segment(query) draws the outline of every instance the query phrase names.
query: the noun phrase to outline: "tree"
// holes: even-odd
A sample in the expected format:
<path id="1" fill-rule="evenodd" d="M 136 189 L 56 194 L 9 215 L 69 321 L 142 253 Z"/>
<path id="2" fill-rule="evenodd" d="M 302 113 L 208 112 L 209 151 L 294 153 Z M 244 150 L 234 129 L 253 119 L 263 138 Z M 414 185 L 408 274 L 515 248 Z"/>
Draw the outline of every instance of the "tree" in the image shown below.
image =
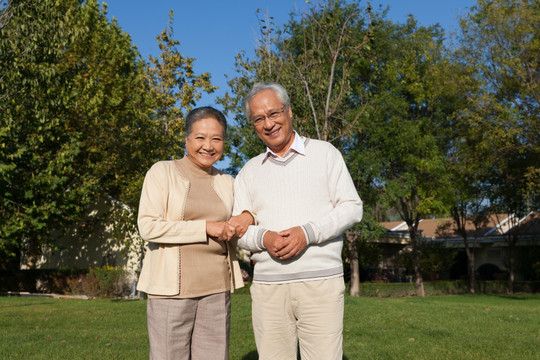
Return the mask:
<path id="1" fill-rule="evenodd" d="M 79 223 L 91 205 L 100 200 L 109 200 L 112 210 L 104 220 L 118 226 L 130 225 L 132 230 L 137 211 L 125 209 L 136 209 L 144 173 L 156 160 L 171 156 L 170 133 L 166 133 L 154 114 L 163 114 L 167 108 L 173 113 L 173 104 L 158 103 L 173 86 L 182 91 L 181 106 L 192 103 L 198 97 L 197 88 L 209 89 L 207 74 L 198 79 L 189 67 L 190 58 L 177 63 L 166 57 L 160 70 L 151 71 L 115 21 L 110 22 L 106 16 L 106 4 L 100 7 L 96 1 L 13 0 L 1 9 L 0 19 L 9 18 L 9 22 L 2 21 L 0 41 L 0 139 L 0 190 L 3 195 L 0 204 L 0 253 L 11 256 L 14 266 L 18 266 L 22 255 L 28 255 L 28 266 L 33 267 L 37 257 L 44 248 L 56 249 L 55 236 L 62 236 L 67 229 Z M 159 83 L 174 77 L 173 81 L 154 91 Z M 177 44 L 169 43 L 163 51 L 167 52 Z M 125 239 L 127 234 L 124 230 L 120 235 Z M 177 116 L 174 124 L 182 122 Z M 169 75 L 165 70 L 175 70 Z M 184 70 L 185 77 L 178 75 Z"/>
<path id="2" fill-rule="evenodd" d="M 351 172 L 354 166 L 347 154 L 359 120 L 368 104 L 367 94 L 363 87 L 362 70 L 368 61 L 371 41 L 371 8 L 361 9 L 359 3 L 353 2 L 348 4 L 337 1 L 329 1 L 319 7 L 313 7 L 298 20 L 292 19 L 285 27 L 285 33 L 289 34 L 279 46 L 284 73 L 289 74 L 282 80 L 290 91 L 294 100 L 294 111 L 297 130 L 312 137 L 332 143 L 344 153 Z M 377 226 L 371 221 L 372 217 L 365 211 L 363 223 L 348 231 L 344 234 L 348 250 L 351 273 L 350 295 L 359 297 L 360 265 L 358 254 L 358 247 L 369 238 L 376 236 Z M 353 177 L 358 189 L 363 178 L 365 177 Z"/>
<path id="3" fill-rule="evenodd" d="M 446 155 L 449 148 L 450 130 L 450 118 L 446 115 L 454 113 L 456 100 L 459 95 L 447 76 L 452 70 L 443 45 L 443 34 L 439 26 L 419 27 L 411 15 L 405 24 L 393 24 L 384 20 L 373 24 L 375 61 L 370 71 L 370 103 L 367 113 L 360 126 L 363 132 L 358 139 L 374 161 L 374 166 L 379 173 L 374 178 L 374 184 L 379 187 L 387 207 L 397 209 L 401 218 L 408 226 L 413 258 L 417 295 L 424 296 L 418 225 L 422 218 L 446 212 L 445 199 L 448 195 L 449 184 L 446 175 L 447 164 Z"/>
<path id="4" fill-rule="evenodd" d="M 539 199 L 540 170 L 537 159 L 540 158 L 540 146 L 538 126 L 540 93 L 539 78 L 540 39 L 538 28 L 540 13 L 538 2 L 526 0 L 495 0 L 491 1 L 479 0 L 469 15 L 461 20 L 461 35 L 457 52 L 460 61 L 469 65 L 477 71 L 472 76 L 479 84 L 479 91 L 471 93 L 469 97 L 468 111 L 463 113 L 461 119 L 466 135 L 483 154 L 488 154 L 491 161 L 486 182 L 489 193 L 489 203 L 493 211 L 514 214 L 517 220 L 529 211 L 538 209 Z M 506 233 L 509 247 L 509 259 L 510 283 L 513 283 L 514 275 L 513 254 L 519 237 L 517 233 Z"/>
<path id="5" fill-rule="evenodd" d="M 242 53 L 237 56 L 236 71 L 238 76 L 228 81 L 234 95 L 228 93 L 219 100 L 227 110 L 241 114 L 241 99 L 253 83 L 259 81 L 279 81 L 289 92 L 295 117 L 295 127 L 302 133 L 314 138 L 330 141 L 340 148 L 365 108 L 363 92 L 357 90 L 362 86 L 356 86 L 354 80 L 358 80 L 357 68 L 367 54 L 369 47 L 369 31 L 365 14 L 370 14 L 361 10 L 357 2 L 347 3 L 343 1 L 328 1 L 312 7 L 308 11 L 291 14 L 291 18 L 282 31 L 275 29 L 271 16 L 261 19 L 261 45 L 255 50 L 256 60 L 249 60 Z M 233 147 L 240 145 L 238 149 L 240 154 L 251 155 L 258 154 L 262 148 L 254 146 L 252 139 L 256 139 L 245 118 L 241 115 L 234 119 L 238 124 L 237 131 L 232 134 Z M 240 157 L 238 163 L 242 164 L 247 157 Z M 244 148 L 247 142 L 252 149 Z M 234 141 L 240 137 L 243 141 Z"/>
<path id="6" fill-rule="evenodd" d="M 272 18 L 268 16 L 261 18 L 261 45 L 255 50 L 256 60 L 246 59 L 244 54 L 238 54 L 236 66 L 237 76 L 229 81 L 233 95 L 228 93 L 218 101 L 225 106 L 226 111 L 238 114 L 235 118 L 236 125 L 229 136 L 232 148 L 237 150 L 232 155 L 232 164 L 235 168 L 241 166 L 245 160 L 262 152 L 265 148 L 255 136 L 250 123 L 241 113 L 241 99 L 255 81 L 275 81 L 281 83 L 288 90 L 294 115 L 295 129 L 304 135 L 330 142 L 343 151 L 354 130 L 355 125 L 366 107 L 366 97 L 359 80 L 359 70 L 363 65 L 369 49 L 370 36 L 368 23 L 370 9 L 362 10 L 357 2 L 329 1 L 314 6 L 306 11 L 291 15 L 291 19 L 284 27 L 283 32 L 275 29 Z M 349 231 L 345 235 L 352 254 L 354 254 L 354 243 L 358 237 L 357 233 Z M 359 279 L 358 261 L 351 260 L 353 279 Z"/>
<path id="7" fill-rule="evenodd" d="M 446 153 L 447 157 L 447 173 L 450 179 L 451 187 L 449 187 L 446 199 L 448 207 L 455 226 L 451 231 L 462 237 L 467 258 L 467 269 L 469 280 L 469 290 L 470 294 L 475 294 L 475 250 L 479 233 L 486 223 L 489 210 L 487 175 L 493 161 L 493 154 L 485 152 L 484 148 L 476 141 L 477 133 L 471 128 L 466 120 L 467 116 L 467 107 L 472 96 L 480 91 L 478 82 L 474 77 L 475 69 L 468 64 L 458 60 L 450 54 L 452 71 L 446 72 L 449 82 L 448 86 L 453 86 L 453 91 L 462 95 L 454 99 L 455 112 L 449 115 L 450 125 L 452 130 L 449 134 L 449 147 Z M 438 230 L 444 232 L 448 231 L 451 224 Z M 469 231 L 472 223 L 474 232 Z"/>
<path id="8" fill-rule="evenodd" d="M 378 267 L 382 259 L 382 249 L 372 240 L 376 240 L 387 230 L 376 223 L 372 216 L 373 212 L 364 207 L 364 217 L 361 223 L 354 228 L 347 230 L 345 234 L 347 247 L 344 248 L 344 260 L 349 262 L 350 274 L 350 296 L 360 296 L 360 270 L 367 270 Z"/>
<path id="9" fill-rule="evenodd" d="M 111 126 L 112 113 L 119 114 L 125 111 L 123 119 L 131 119 L 129 112 L 136 110 L 136 98 L 127 99 L 127 93 L 135 98 L 140 91 L 130 91 L 140 77 L 140 69 L 135 60 L 136 56 L 126 35 L 121 33 L 115 25 L 109 25 L 95 1 L 81 6 L 78 1 L 53 2 L 49 1 L 12 1 L 2 12 L 11 11 L 11 19 L 1 31 L 0 50 L 2 75 L 0 111 L 3 115 L 0 136 L 4 145 L 0 151 L 2 179 L 0 185 L 3 195 L 0 213 L 3 217 L 1 250 L 19 258 L 22 251 L 29 255 L 29 266 L 33 267 L 42 245 L 55 246 L 51 234 L 53 229 L 60 230 L 78 219 L 92 201 L 105 177 L 116 179 L 111 169 L 118 156 L 109 156 L 119 152 L 113 146 L 130 139 L 121 136 L 121 127 Z M 110 141 L 113 135 L 117 141 Z"/>
<path id="10" fill-rule="evenodd" d="M 441 274 L 448 272 L 454 263 L 457 253 L 457 249 L 449 249 L 445 244 L 437 242 L 421 242 L 419 245 L 419 250 L 421 254 L 422 271 L 427 275 L 426 277 L 433 281 L 438 280 Z M 407 252 L 399 256 L 400 263 L 409 271 L 414 271 L 414 257 L 412 253 Z"/>
<path id="11" fill-rule="evenodd" d="M 160 149 L 164 152 L 163 156 L 179 155 L 183 153 L 184 124 L 183 119 L 201 97 L 202 91 L 212 93 L 218 87 L 211 85 L 209 72 L 196 76 L 193 70 L 194 59 L 182 55 L 178 49 L 180 42 L 174 39 L 174 12 L 169 11 L 169 24 L 156 39 L 161 51 L 159 57 L 150 56 L 147 70 L 150 94 L 154 103 L 152 107 L 153 118 L 159 125 L 163 137 L 161 141 L 165 145 Z"/>
<path id="12" fill-rule="evenodd" d="M 484 211 L 482 211 L 482 202 L 474 201 L 471 197 L 466 200 L 464 198 L 463 201 L 457 200 L 457 202 L 451 209 L 451 214 L 456 226 L 455 233 L 459 235 L 463 238 L 466 255 L 468 264 L 467 269 L 469 280 L 469 293 L 475 294 L 475 251 L 479 234 L 479 230 L 484 229 L 487 222 L 487 217 Z M 471 222 L 474 226 L 473 238 L 470 240 L 469 233 L 470 235 L 467 225 Z"/>

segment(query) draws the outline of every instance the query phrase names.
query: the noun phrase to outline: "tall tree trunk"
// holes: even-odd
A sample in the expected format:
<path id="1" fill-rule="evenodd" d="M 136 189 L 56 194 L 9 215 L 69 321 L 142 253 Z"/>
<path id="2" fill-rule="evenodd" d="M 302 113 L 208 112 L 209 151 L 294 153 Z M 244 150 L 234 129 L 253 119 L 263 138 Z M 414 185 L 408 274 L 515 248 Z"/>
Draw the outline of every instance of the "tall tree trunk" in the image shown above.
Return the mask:
<path id="1" fill-rule="evenodd" d="M 423 278 L 421 270 L 420 253 L 418 247 L 418 241 L 416 231 L 410 229 L 410 234 L 413 254 L 414 264 L 415 279 L 416 295 L 421 297 L 425 296 L 424 286 L 423 282 Z"/>
<path id="2" fill-rule="evenodd" d="M 360 296 L 360 286 L 359 265 L 358 252 L 356 242 L 358 236 L 356 232 L 352 230 L 347 230 L 345 234 L 349 252 L 350 270 L 350 296 Z"/>
<path id="3" fill-rule="evenodd" d="M 470 278 L 470 282 L 473 295 L 475 293 L 476 285 L 476 281 L 475 260 L 475 250 L 477 247 L 478 242 L 478 238 L 476 234 L 475 233 L 474 237 L 472 250 L 472 254 L 470 267 L 471 271 Z M 478 226 L 477 229 L 476 233 L 478 232 Z"/>
<path id="4" fill-rule="evenodd" d="M 466 245 L 466 251 L 468 263 L 468 267 L 469 287 L 469 293 L 471 294 L 475 294 L 475 267 L 474 252 L 474 248 L 472 249 L 467 246 L 469 245 Z"/>
<path id="5" fill-rule="evenodd" d="M 465 249 L 467 257 L 467 272 L 469 280 L 469 294 L 475 294 L 475 271 L 474 250 L 474 246 L 471 250 L 468 239 L 467 234 L 465 227 L 465 222 L 463 222 L 463 227 L 460 232 L 461 232 L 463 237 Z"/>
<path id="6" fill-rule="evenodd" d="M 514 260 L 515 262 L 514 256 L 516 239 L 515 239 L 513 234 L 511 234 L 510 237 L 509 245 L 508 250 L 508 257 L 509 279 L 509 291 L 512 295 L 514 292 L 514 284 L 515 278 L 514 267 Z"/>
<path id="7" fill-rule="evenodd" d="M 401 218 L 407 223 L 410 241 L 412 247 L 412 251 L 414 267 L 416 292 L 417 296 L 424 297 L 425 295 L 422 272 L 421 269 L 420 253 L 418 245 L 418 225 L 420 221 L 419 215 L 416 210 L 418 206 L 418 198 L 415 189 L 409 198 L 400 198 L 401 212 Z"/>
<path id="8" fill-rule="evenodd" d="M 462 236 L 467 258 L 467 272 L 469 280 L 469 294 L 475 294 L 475 251 L 477 244 L 477 235 L 480 229 L 485 223 L 484 218 L 477 209 L 473 215 L 472 220 L 475 226 L 475 230 L 472 247 L 471 247 L 468 236 L 467 227 L 467 216 L 465 212 L 465 206 L 461 204 L 451 208 L 452 216 L 456 225 L 456 234 L 461 235 Z"/>

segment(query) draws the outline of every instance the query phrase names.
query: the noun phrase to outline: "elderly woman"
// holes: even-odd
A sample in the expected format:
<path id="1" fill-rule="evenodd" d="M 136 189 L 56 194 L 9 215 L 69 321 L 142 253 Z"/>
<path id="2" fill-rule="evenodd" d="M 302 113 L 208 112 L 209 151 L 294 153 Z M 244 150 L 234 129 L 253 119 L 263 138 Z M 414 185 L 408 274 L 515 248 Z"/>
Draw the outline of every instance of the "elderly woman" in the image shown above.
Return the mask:
<path id="1" fill-rule="evenodd" d="M 226 119 L 221 112 L 211 107 L 202 107 L 193 110 L 186 117 L 186 154 L 182 159 L 158 162 L 152 166 L 146 175 L 141 194 L 138 222 L 141 237 L 148 243 L 137 288 L 148 294 L 147 317 L 151 359 L 184 359 L 189 360 L 228 359 L 230 317 L 230 290 L 244 286 L 234 248 L 235 234 L 241 237 L 253 219 L 249 214 L 245 213 L 229 222 L 233 205 L 233 178 L 213 167 L 223 154 L 226 131 Z"/>

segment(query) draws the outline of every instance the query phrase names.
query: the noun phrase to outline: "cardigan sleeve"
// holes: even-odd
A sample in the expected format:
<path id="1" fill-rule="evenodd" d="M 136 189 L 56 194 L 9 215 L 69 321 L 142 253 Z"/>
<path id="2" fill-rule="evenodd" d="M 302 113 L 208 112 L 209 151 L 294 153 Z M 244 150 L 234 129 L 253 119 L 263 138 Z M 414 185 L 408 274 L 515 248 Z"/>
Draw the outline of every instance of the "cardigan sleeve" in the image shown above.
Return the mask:
<path id="1" fill-rule="evenodd" d="M 203 243 L 207 241 L 206 226 L 206 220 L 183 221 L 183 213 L 171 213 L 172 202 L 182 203 L 182 211 L 186 201 L 189 184 L 186 179 L 187 186 L 178 186 L 180 182 L 168 171 L 167 162 L 157 162 L 146 174 L 142 189 L 139 206 L 138 221 L 139 233 L 145 241 L 168 244 Z"/>

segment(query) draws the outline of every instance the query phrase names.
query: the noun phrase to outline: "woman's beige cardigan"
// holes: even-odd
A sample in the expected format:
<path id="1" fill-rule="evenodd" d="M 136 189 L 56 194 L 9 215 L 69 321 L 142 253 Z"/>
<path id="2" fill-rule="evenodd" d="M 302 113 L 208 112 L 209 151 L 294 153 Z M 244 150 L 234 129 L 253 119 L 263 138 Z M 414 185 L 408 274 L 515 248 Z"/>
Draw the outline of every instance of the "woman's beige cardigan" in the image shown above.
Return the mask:
<path id="1" fill-rule="evenodd" d="M 183 221 L 185 203 L 190 186 L 189 180 L 182 176 L 174 161 L 161 161 L 153 165 L 146 175 L 143 186 L 141 195 L 138 218 L 138 224 L 140 235 L 147 243 L 146 251 L 141 272 L 137 286 L 137 290 L 150 294 L 170 296 L 180 294 L 180 256 L 179 245 L 190 243 L 207 243 L 206 220 Z M 212 186 L 225 205 L 230 215 L 233 207 L 233 178 L 229 175 L 212 168 L 213 181 Z M 231 283 L 230 287 L 232 291 L 243 286 L 243 281 L 235 250 L 236 241 L 227 242 L 228 250 L 228 259 Z"/>

